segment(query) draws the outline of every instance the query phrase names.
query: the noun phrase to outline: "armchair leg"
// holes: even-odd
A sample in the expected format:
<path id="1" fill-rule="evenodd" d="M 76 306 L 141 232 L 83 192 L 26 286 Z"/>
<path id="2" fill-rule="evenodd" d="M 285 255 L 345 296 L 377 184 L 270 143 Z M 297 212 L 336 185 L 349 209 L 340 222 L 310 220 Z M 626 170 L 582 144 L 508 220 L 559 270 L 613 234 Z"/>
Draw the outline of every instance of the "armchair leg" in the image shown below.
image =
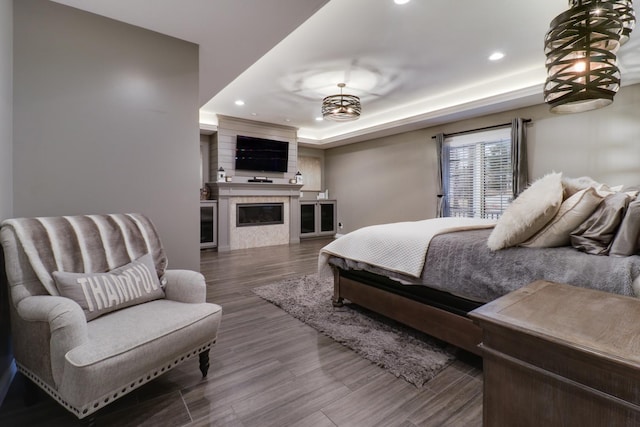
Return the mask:
<path id="1" fill-rule="evenodd" d="M 209 360 L 209 351 L 211 350 L 205 350 L 199 354 L 199 367 L 202 374 L 203 378 L 206 378 L 208 373 L 209 365 L 210 367 Z"/>

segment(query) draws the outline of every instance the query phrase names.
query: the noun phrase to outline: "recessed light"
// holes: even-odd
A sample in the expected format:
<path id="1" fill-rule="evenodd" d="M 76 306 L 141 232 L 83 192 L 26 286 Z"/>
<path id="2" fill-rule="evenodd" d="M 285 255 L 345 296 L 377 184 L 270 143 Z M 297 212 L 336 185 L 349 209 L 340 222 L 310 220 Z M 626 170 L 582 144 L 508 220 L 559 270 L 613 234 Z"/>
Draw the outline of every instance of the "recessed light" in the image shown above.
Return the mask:
<path id="1" fill-rule="evenodd" d="M 408 3 L 411 0 L 394 0 L 394 3 L 399 5 L 403 5 Z"/>
<path id="2" fill-rule="evenodd" d="M 317 121 L 322 121 L 324 120 L 323 117 L 319 117 L 321 116 L 317 117 L 314 119 Z"/>
<path id="3" fill-rule="evenodd" d="M 494 52 L 489 56 L 489 60 L 494 61 L 500 60 L 500 59 L 504 58 L 505 54 L 501 52 Z"/>
<path id="4" fill-rule="evenodd" d="M 285 118 L 285 122 L 291 122 L 291 119 L 289 118 Z"/>
<path id="5" fill-rule="evenodd" d="M 235 103 L 235 105 L 240 106 L 246 105 L 244 104 L 246 103 L 242 100 L 236 100 Z"/>
<path id="6" fill-rule="evenodd" d="M 252 112 L 251 115 L 252 116 L 256 116 L 259 115 L 255 112 Z"/>

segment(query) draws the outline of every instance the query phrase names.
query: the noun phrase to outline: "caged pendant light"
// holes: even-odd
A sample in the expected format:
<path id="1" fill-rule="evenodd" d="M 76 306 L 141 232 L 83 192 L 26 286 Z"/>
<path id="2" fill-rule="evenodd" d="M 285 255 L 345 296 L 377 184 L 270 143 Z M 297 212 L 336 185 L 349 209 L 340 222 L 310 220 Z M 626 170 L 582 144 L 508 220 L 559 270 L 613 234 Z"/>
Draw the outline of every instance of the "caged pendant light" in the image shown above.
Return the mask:
<path id="1" fill-rule="evenodd" d="M 545 38 L 546 67 L 548 76 L 544 88 L 544 101 L 551 105 L 551 111 L 558 113 L 572 113 L 593 110 L 610 104 L 620 85 L 620 72 L 617 66 L 616 53 L 619 47 L 623 28 L 621 16 L 613 1 L 585 0 L 570 0 L 574 6 L 554 19 Z"/>
<path id="2" fill-rule="evenodd" d="M 630 34 L 633 30 L 635 26 L 635 15 L 632 3 L 632 0 L 609 0 L 615 10 L 620 14 L 620 18 L 622 22 L 622 33 L 620 39 L 620 45 L 624 44 L 630 39 Z M 569 0 L 569 6 L 572 7 L 578 6 L 580 3 L 584 5 L 585 4 L 595 2 L 595 0 Z"/>
<path id="3" fill-rule="evenodd" d="M 349 121 L 359 119 L 361 112 L 361 107 L 360 98 L 353 95 L 343 94 L 343 89 L 346 85 L 342 82 L 337 85 L 340 89 L 340 94 L 328 96 L 323 99 L 322 106 L 322 112 L 323 118 L 335 121 Z"/>

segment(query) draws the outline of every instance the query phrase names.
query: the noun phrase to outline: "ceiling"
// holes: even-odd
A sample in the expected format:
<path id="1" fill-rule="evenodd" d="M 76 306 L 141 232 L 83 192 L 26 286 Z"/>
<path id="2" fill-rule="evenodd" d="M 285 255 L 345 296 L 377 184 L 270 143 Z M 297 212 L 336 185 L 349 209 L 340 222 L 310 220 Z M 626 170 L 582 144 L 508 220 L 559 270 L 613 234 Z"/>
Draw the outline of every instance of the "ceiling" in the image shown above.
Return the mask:
<path id="1" fill-rule="evenodd" d="M 200 48 L 200 119 L 202 127 L 215 129 L 218 114 L 296 127 L 301 144 L 324 148 L 462 119 L 542 103 L 542 88 L 545 78 L 543 42 L 551 20 L 567 8 L 567 0 L 514 1 L 510 0 L 412 0 L 402 6 L 387 0 L 154 0 L 152 11 L 147 0 L 55 0 L 61 3 L 199 44 Z M 337 83 L 346 83 L 345 92 L 362 97 L 362 117 L 351 122 L 317 121 L 322 98 L 339 92 Z M 640 43 L 635 31 L 619 53 L 623 85 L 640 82 Z M 488 58 L 496 50 L 505 54 L 503 59 L 491 62 Z M 241 99 L 245 105 L 235 105 Z"/>

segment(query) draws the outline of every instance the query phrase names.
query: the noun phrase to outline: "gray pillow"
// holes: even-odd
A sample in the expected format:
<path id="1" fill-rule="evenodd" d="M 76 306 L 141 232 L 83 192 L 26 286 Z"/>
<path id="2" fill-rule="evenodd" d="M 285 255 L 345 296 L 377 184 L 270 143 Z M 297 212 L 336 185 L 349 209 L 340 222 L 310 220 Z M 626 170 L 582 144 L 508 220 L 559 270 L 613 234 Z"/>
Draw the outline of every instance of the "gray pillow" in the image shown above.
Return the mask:
<path id="1" fill-rule="evenodd" d="M 598 206 L 591 216 L 588 218 L 570 234 L 571 245 L 577 249 L 590 254 L 603 255 L 607 255 L 613 240 L 624 216 L 630 200 L 630 196 L 625 193 L 619 192 L 608 195 Z"/>
<path id="2" fill-rule="evenodd" d="M 639 242 L 640 232 L 640 200 L 635 200 L 629 204 L 624 217 L 611 245 L 609 255 L 616 256 L 629 256 L 637 253 L 640 248 Z"/>
<path id="3" fill-rule="evenodd" d="M 130 263 L 105 273 L 72 273 L 55 271 L 52 274 L 60 295 L 76 301 L 82 308 L 88 321 L 110 312 L 134 305 L 165 297 L 165 293 L 160 284 L 151 254 L 146 254 Z"/>

